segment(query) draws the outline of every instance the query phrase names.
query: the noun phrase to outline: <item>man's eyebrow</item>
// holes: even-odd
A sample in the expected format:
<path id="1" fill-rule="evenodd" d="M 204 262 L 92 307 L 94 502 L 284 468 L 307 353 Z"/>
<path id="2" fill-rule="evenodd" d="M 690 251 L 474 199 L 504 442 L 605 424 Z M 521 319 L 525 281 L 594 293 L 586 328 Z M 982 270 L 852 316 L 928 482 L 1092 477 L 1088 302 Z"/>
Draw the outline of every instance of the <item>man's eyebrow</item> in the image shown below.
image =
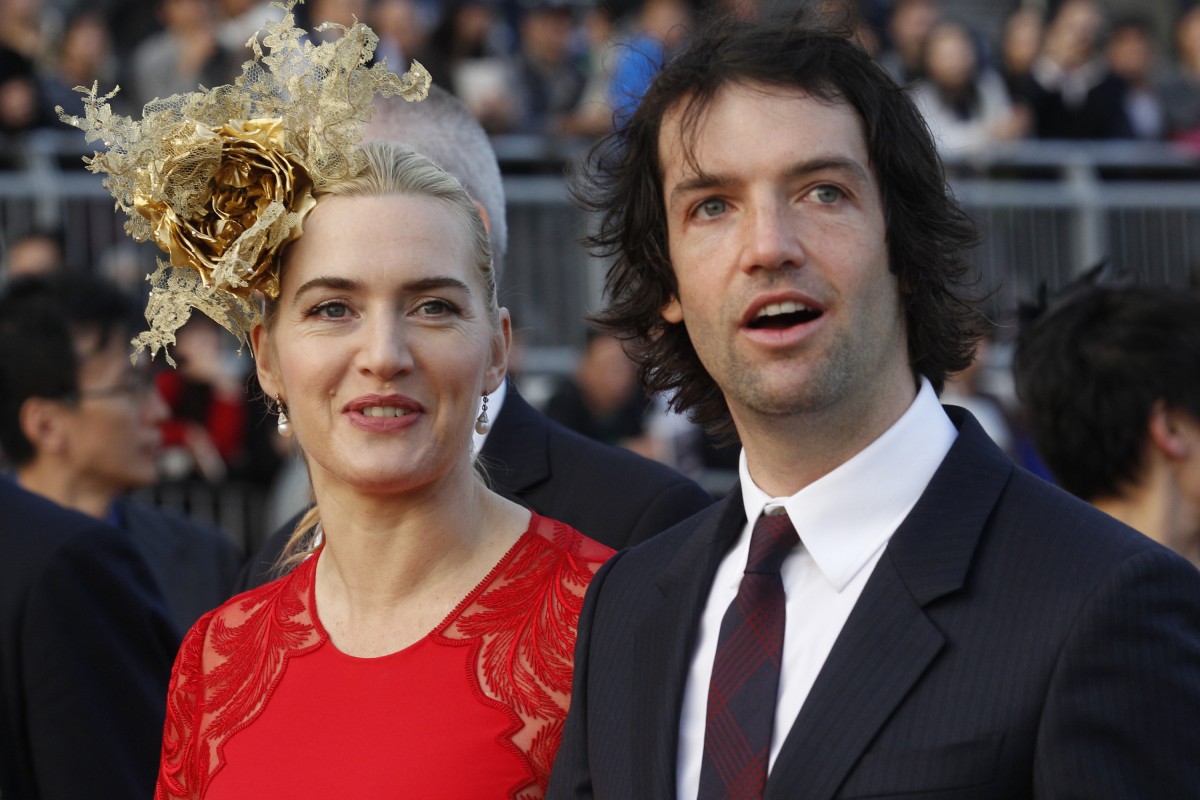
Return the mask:
<path id="1" fill-rule="evenodd" d="M 801 178 L 815 173 L 828 171 L 848 173 L 861 181 L 868 181 L 870 176 L 867 171 L 858 161 L 848 158 L 831 156 L 814 158 L 793 164 L 784 174 L 789 179 Z M 701 172 L 693 174 L 679 181 L 670 189 L 668 197 L 668 207 L 677 202 L 679 196 L 727 185 L 734 182 L 733 178 L 717 173 Z"/>

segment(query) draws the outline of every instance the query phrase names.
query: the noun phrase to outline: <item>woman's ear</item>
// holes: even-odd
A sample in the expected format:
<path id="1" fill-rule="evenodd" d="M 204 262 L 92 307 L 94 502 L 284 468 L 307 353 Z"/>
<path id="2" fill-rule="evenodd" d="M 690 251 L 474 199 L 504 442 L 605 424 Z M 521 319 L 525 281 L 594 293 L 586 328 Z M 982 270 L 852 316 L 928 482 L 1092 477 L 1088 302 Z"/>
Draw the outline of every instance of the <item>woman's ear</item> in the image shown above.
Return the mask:
<path id="1" fill-rule="evenodd" d="M 270 337 L 264 325 L 260 323 L 251 332 L 251 345 L 258 379 L 264 393 L 269 397 L 273 398 L 282 392 L 281 384 L 276 373 L 273 352 L 270 342 Z"/>
<path id="2" fill-rule="evenodd" d="M 491 345 L 490 361 L 485 376 L 484 387 L 488 394 L 493 393 L 504 379 L 507 372 L 509 353 L 511 346 L 511 322 L 509 313 L 506 308 L 499 308 L 499 326 L 493 334 Z"/>

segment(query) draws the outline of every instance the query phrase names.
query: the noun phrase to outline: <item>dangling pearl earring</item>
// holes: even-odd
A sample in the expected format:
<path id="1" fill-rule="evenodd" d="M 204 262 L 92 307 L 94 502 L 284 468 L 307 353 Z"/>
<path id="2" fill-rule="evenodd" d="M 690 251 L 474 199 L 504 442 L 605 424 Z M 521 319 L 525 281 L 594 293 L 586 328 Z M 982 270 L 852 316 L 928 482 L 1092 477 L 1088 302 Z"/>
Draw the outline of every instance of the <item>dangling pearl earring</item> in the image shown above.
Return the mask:
<path id="1" fill-rule="evenodd" d="M 474 429 L 480 435 L 486 435 L 490 429 L 490 424 L 487 411 L 488 403 L 488 397 L 485 393 L 482 398 L 482 409 L 475 422 Z"/>
<path id="2" fill-rule="evenodd" d="M 285 438 L 290 438 L 293 434 L 293 429 L 287 414 L 286 405 L 280 398 L 278 392 L 275 396 L 278 410 L 277 428 L 279 435 Z"/>

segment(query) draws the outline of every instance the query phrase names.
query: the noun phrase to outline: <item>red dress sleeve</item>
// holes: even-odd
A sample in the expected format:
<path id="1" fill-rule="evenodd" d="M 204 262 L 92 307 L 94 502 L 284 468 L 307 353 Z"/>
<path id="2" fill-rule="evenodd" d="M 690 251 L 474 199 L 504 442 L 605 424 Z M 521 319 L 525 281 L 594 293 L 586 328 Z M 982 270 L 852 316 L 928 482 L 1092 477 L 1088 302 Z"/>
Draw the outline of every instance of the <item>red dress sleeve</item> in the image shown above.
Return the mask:
<path id="1" fill-rule="evenodd" d="M 196 737 L 202 712 L 203 682 L 201 659 L 204 642 L 211 620 L 216 612 L 212 611 L 200 618 L 186 636 L 174 663 L 169 686 L 159 773 L 155 793 L 155 800 L 198 797 L 199 782 L 197 772 Z"/>

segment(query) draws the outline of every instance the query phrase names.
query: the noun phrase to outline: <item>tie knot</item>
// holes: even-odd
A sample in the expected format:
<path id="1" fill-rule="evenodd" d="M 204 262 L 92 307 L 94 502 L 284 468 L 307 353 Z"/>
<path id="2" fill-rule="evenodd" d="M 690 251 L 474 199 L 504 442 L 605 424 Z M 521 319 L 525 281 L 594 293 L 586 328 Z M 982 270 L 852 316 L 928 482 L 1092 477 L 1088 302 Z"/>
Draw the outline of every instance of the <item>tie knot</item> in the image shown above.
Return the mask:
<path id="1" fill-rule="evenodd" d="M 752 534 L 748 559 L 745 572 L 777 574 L 783 561 L 792 549 L 799 541 L 798 535 L 787 514 L 782 513 L 775 515 L 762 514 L 756 522 Z"/>

